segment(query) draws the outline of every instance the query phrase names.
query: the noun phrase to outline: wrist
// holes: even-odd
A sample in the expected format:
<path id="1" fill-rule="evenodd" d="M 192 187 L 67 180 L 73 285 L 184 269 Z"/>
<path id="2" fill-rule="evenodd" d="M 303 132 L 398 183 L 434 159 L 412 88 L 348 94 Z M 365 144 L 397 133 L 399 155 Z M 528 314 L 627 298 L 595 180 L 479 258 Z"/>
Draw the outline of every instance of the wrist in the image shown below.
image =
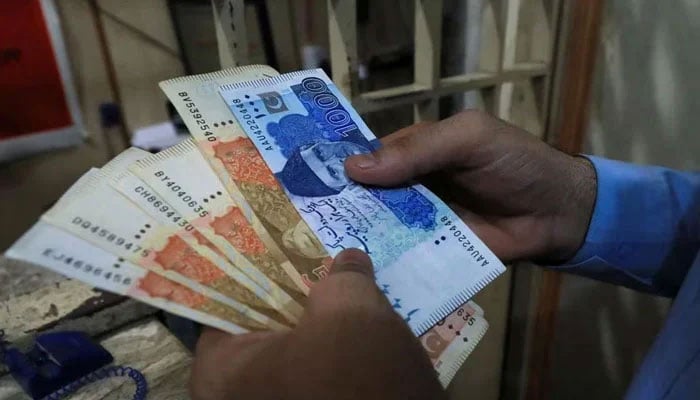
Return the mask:
<path id="1" fill-rule="evenodd" d="M 596 171 L 591 161 L 582 156 L 567 156 L 566 166 L 562 170 L 560 185 L 559 203 L 553 215 L 549 248 L 545 257 L 552 263 L 561 264 L 574 257 L 579 250 L 584 244 L 595 206 L 597 191 L 597 182 Z"/>

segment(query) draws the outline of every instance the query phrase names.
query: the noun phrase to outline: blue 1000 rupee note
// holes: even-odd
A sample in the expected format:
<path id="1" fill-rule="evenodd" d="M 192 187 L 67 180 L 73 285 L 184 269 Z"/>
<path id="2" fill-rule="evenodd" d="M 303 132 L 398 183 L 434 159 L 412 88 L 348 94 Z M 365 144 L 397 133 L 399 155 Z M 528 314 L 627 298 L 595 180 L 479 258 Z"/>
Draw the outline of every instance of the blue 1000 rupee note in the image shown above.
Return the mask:
<path id="1" fill-rule="evenodd" d="M 461 305 L 505 270 L 504 266 L 447 205 L 421 185 L 391 189 L 361 186 L 349 179 L 344 172 L 344 160 L 348 156 L 372 151 L 381 145 L 356 112 L 331 81 L 320 69 L 287 74 L 272 78 L 224 86 L 219 90 L 225 101 L 276 177 L 303 219 L 317 236 L 332 257 L 345 248 L 358 248 L 368 253 L 374 264 L 377 282 L 395 308 L 418 336 Z"/>

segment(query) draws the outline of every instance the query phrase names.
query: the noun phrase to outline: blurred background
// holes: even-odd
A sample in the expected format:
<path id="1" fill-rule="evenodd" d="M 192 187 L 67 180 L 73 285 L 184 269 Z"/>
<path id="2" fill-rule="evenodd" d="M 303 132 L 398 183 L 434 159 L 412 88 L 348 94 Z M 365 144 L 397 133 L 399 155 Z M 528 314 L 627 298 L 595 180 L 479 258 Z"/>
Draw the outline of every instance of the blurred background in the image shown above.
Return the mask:
<path id="1" fill-rule="evenodd" d="M 268 64 L 282 72 L 306 68 L 324 68 L 341 87 L 379 137 L 420 120 L 440 119 L 467 107 L 482 107 L 556 145 L 568 134 L 566 103 L 571 87 L 584 87 L 586 95 L 578 99 L 580 141 L 578 151 L 638 163 L 693 169 L 700 163 L 700 139 L 694 132 L 700 124 L 695 87 L 699 89 L 700 54 L 693 48 L 699 38 L 700 2 L 686 0 L 672 2 L 553 0 L 446 0 L 439 2 L 396 0 L 213 1 L 205 0 L 4 0 L 0 6 L 0 216 L 0 251 L 6 250 L 86 169 L 99 166 L 131 144 L 154 152 L 186 138 L 188 134 L 157 85 L 159 81 L 182 75 L 209 72 L 238 64 Z M 670 301 L 572 276 L 559 276 L 553 293 L 539 267 L 518 264 L 475 299 L 485 309 L 491 328 L 449 388 L 453 398 L 504 399 L 620 399 L 664 319 Z M 62 280 L 50 273 L 0 264 L 0 303 L 7 303 Z M 243 11 L 228 23 L 240 23 L 235 39 L 225 28 L 220 13 L 233 3 Z M 174 321 L 168 325 L 190 346 L 194 339 Z M 581 31 L 582 22 L 596 31 Z M 19 32 L 32 32 L 28 40 Z"/>

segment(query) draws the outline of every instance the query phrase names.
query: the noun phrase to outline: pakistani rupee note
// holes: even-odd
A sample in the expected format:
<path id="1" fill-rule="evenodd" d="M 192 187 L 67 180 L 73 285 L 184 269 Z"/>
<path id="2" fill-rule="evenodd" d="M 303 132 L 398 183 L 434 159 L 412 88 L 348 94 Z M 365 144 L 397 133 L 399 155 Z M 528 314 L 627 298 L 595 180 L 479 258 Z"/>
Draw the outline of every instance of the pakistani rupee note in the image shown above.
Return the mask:
<path id="1" fill-rule="evenodd" d="M 167 202 L 212 243 L 239 269 L 262 287 L 276 303 L 285 310 L 298 317 L 302 311 L 299 301 L 304 300 L 304 295 L 294 283 L 288 273 L 294 270 L 288 263 L 279 264 L 271 254 L 246 217 L 244 210 L 235 203 L 192 141 L 185 141 L 177 145 L 138 161 L 130 167 L 130 171 L 140 178 Z M 299 294 L 295 299 L 289 295 Z"/>
<path id="2" fill-rule="evenodd" d="M 161 82 L 160 86 L 175 107 L 190 131 L 198 146 L 228 191 L 242 208 L 250 207 L 254 213 L 255 227 L 263 226 L 256 230 L 269 249 L 280 258 L 291 261 L 296 272 L 291 275 L 297 285 L 306 292 L 311 285 L 327 275 L 331 259 L 326 250 L 303 220 L 252 143 L 221 99 L 218 93 L 218 86 L 254 79 L 279 75 L 274 69 L 266 66 L 247 66 L 207 74 L 188 76 Z"/>
<path id="3" fill-rule="evenodd" d="M 189 288 L 196 292 L 230 306 L 251 319 L 271 329 L 283 329 L 284 325 L 270 317 L 235 299 L 240 292 L 237 287 L 239 283 L 228 276 L 216 279 L 219 275 L 217 266 L 192 249 L 169 229 L 165 228 L 109 186 L 97 170 L 93 169 L 81 177 L 59 200 L 53 207 L 42 216 L 42 220 L 66 230 L 76 236 L 146 269 Z M 257 297 L 264 298 L 267 294 L 260 288 L 250 287 Z M 267 305 L 271 315 L 276 315 L 275 309 L 271 306 Z"/>
<path id="4" fill-rule="evenodd" d="M 488 324 L 483 315 L 483 310 L 471 301 L 460 307 L 444 319 L 440 321 L 419 338 L 433 365 L 443 386 L 447 386 L 466 359 L 487 331 Z"/>
<path id="5" fill-rule="evenodd" d="M 368 253 L 373 262 L 378 284 L 415 334 L 420 335 L 460 306 L 505 270 L 504 266 L 448 206 L 422 185 L 390 189 L 361 186 L 350 180 L 344 172 L 344 159 L 350 155 L 370 152 L 380 146 L 379 142 L 329 78 L 320 69 L 292 73 L 270 78 L 221 86 L 220 93 L 299 213 L 332 257 L 345 248 L 359 248 Z"/>
<path id="6" fill-rule="evenodd" d="M 41 266 L 103 290 L 130 297 L 166 311 L 235 334 L 264 329 L 263 325 L 257 323 L 229 306 L 207 297 L 175 282 L 149 271 L 45 222 L 39 221 L 17 241 L 12 246 L 5 254 L 8 258 L 20 260 Z"/>
<path id="7" fill-rule="evenodd" d="M 196 275 L 198 281 L 206 284 L 228 296 L 278 321 L 296 322 L 296 317 L 290 313 L 284 314 L 277 311 L 266 302 L 267 293 L 248 277 L 228 262 L 220 251 L 171 206 L 144 182 L 127 169 L 132 163 L 150 156 L 148 152 L 131 147 L 104 165 L 99 171 L 101 178 L 137 206 L 146 214 L 162 226 L 160 236 L 168 236 L 168 244 L 162 251 L 168 254 L 166 265 L 172 265 L 191 270 L 190 275 Z M 203 264 L 210 268 L 202 268 Z M 212 264 L 217 267 L 212 269 Z M 202 257 L 206 259 L 204 263 Z"/>

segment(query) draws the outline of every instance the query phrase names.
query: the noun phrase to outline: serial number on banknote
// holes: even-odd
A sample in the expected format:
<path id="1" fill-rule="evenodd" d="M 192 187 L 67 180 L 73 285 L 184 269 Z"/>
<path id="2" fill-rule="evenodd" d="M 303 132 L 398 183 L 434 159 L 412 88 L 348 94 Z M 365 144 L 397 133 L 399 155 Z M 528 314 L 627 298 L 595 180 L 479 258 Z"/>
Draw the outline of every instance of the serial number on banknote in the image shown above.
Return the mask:
<path id="1" fill-rule="evenodd" d="M 145 249 L 141 246 L 115 234 L 104 228 L 102 228 L 96 224 L 79 216 L 76 216 L 72 221 L 73 224 L 82 228 L 86 231 L 91 233 L 95 236 L 121 247 L 136 254 L 140 253 L 142 257 L 147 257 L 149 254 L 149 250 Z M 139 238 L 141 236 L 135 235 Z"/>
<path id="2" fill-rule="evenodd" d="M 204 210 L 203 206 L 198 203 L 198 201 L 193 199 L 186 191 L 182 190 L 182 187 L 173 180 L 162 171 L 156 171 L 153 176 L 160 178 L 162 182 L 166 182 L 165 186 L 170 189 L 177 194 L 178 199 L 179 198 L 189 207 L 196 213 L 198 213 L 199 217 L 204 217 L 208 215 L 208 211 Z"/>
<path id="3" fill-rule="evenodd" d="M 440 220 L 444 226 L 449 227 L 449 231 L 452 236 L 461 244 L 475 261 L 480 262 L 482 267 L 488 266 L 489 262 L 472 243 L 468 237 L 466 233 L 461 231 L 448 216 L 443 216 Z"/>
<path id="4" fill-rule="evenodd" d="M 179 92 L 178 94 L 183 101 L 187 110 L 191 115 L 195 121 L 200 130 L 203 131 L 203 135 L 207 138 L 208 141 L 213 142 L 217 140 L 217 139 L 213 132 L 211 127 L 204 118 L 195 102 L 193 102 L 191 98 L 187 92 Z"/>
<path id="5" fill-rule="evenodd" d="M 472 316 L 474 315 L 470 313 L 462 307 L 461 307 L 456 311 L 456 315 L 464 320 L 468 326 L 473 326 L 476 321 L 476 319 Z M 436 323 L 437 326 L 441 326 L 445 324 L 447 320 L 448 319 L 443 319 Z"/>
<path id="6" fill-rule="evenodd" d="M 132 281 L 132 277 L 124 276 L 120 273 L 111 271 L 98 266 L 95 266 L 85 261 L 70 255 L 64 253 L 58 249 L 50 248 L 45 248 L 42 252 L 42 256 L 65 263 L 65 264 L 83 272 L 119 284 L 127 286 L 131 285 Z M 113 265 L 113 268 L 119 268 L 119 264 L 118 262 Z"/>
<path id="7" fill-rule="evenodd" d="M 185 231 L 192 231 L 194 228 L 187 220 L 183 218 L 173 210 L 163 201 L 149 191 L 143 186 L 136 186 L 133 190 L 142 197 L 158 211 L 169 219 L 178 226 L 184 228 Z"/>

